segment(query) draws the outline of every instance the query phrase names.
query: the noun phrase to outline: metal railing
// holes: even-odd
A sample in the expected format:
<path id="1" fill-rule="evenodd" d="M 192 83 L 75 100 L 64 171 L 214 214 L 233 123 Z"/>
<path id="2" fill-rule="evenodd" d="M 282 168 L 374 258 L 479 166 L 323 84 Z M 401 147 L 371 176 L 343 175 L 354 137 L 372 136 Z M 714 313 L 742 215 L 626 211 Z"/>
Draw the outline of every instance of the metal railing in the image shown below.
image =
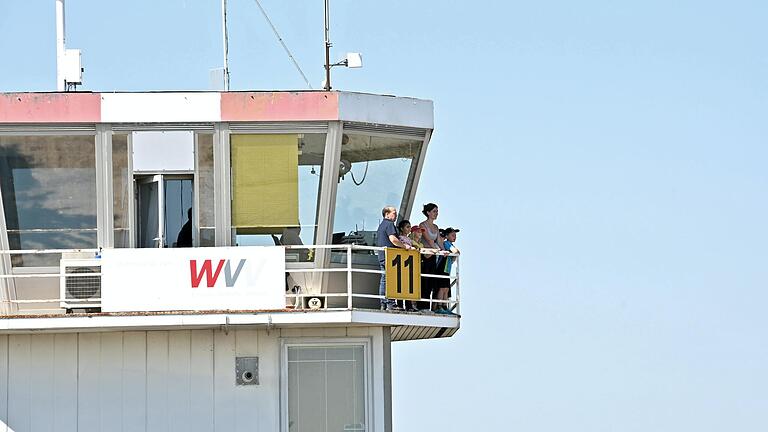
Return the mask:
<path id="1" fill-rule="evenodd" d="M 59 279 L 59 284 L 63 283 L 63 278 L 68 277 L 101 277 L 101 272 L 90 272 L 86 274 L 80 273 L 68 273 L 60 271 L 55 273 L 13 273 L 13 267 L 12 260 L 8 258 L 14 255 L 49 255 L 78 254 L 91 255 L 92 259 L 98 256 L 100 249 L 38 249 L 16 250 L 0 250 L 0 260 L 4 261 L 1 268 L 5 271 L 0 272 L 0 284 L 5 285 L 10 281 L 14 281 L 20 279 Z M 17 305 L 26 304 L 61 303 L 68 301 L 61 296 L 51 299 L 2 299 L 0 303 Z M 99 302 L 101 298 L 89 298 L 86 302 L 93 303 Z M 14 267 L 17 269 L 25 269 L 25 267 Z M 82 257 L 77 259 L 83 260 L 88 258 Z M 55 267 L 53 266 L 41 266 L 44 267 Z"/>
<path id="2" fill-rule="evenodd" d="M 378 292 L 379 279 L 375 280 L 375 285 L 352 284 L 353 273 L 382 275 L 384 271 L 377 269 L 354 267 L 354 258 L 356 251 L 366 253 L 371 256 L 380 251 L 386 250 L 386 248 L 350 244 L 346 245 L 296 245 L 282 246 L 289 250 L 303 249 L 316 250 L 344 251 L 346 258 L 346 267 L 325 266 L 321 268 L 292 269 L 287 268 L 285 273 L 346 273 L 346 291 L 342 293 L 324 292 L 304 293 L 300 292 L 286 294 L 286 299 L 294 299 L 294 307 L 300 308 L 304 307 L 305 300 L 316 298 L 323 298 L 327 299 L 322 304 L 322 309 L 343 310 L 353 310 L 354 299 L 375 299 L 381 302 L 387 298 L 378 294 L 368 294 L 357 292 L 372 287 Z M 422 256 L 436 255 L 442 257 L 453 257 L 454 261 L 455 275 L 433 274 L 421 274 L 421 278 L 449 280 L 448 286 L 444 287 L 451 290 L 452 296 L 445 300 L 436 299 L 431 296 L 407 301 L 419 302 L 429 306 L 422 311 L 432 311 L 434 307 L 441 305 L 454 314 L 460 314 L 460 273 L 459 254 L 438 251 L 424 250 L 420 252 Z M 346 307 L 328 307 L 328 298 L 338 298 L 347 297 Z M 378 259 L 374 266 L 378 267 Z M 369 267 L 375 264 L 367 264 Z"/>
<path id="3" fill-rule="evenodd" d="M 287 250 L 307 250 L 315 252 L 312 260 L 298 265 L 293 262 L 286 262 L 286 278 L 291 275 L 310 274 L 320 279 L 326 274 L 346 273 L 345 286 L 333 284 L 326 280 L 314 281 L 314 287 L 300 286 L 296 291 L 290 290 L 285 293 L 286 308 L 301 309 L 319 309 L 310 305 L 310 301 L 315 298 L 321 301 L 321 310 L 353 310 L 356 299 L 382 302 L 386 298 L 378 294 L 380 277 L 363 283 L 353 283 L 353 274 L 368 274 L 380 276 L 384 273 L 378 266 L 378 258 L 374 262 L 375 254 L 387 248 L 349 244 L 341 245 L 291 245 L 266 247 L 281 247 Z M 56 273 L 12 273 L 10 260 L 5 256 L 20 255 L 70 254 L 91 254 L 94 259 L 99 257 L 100 249 L 47 249 L 43 250 L 0 250 L 0 260 L 4 260 L 5 274 L 0 271 L 0 284 L 6 284 L 8 280 L 35 278 L 44 279 L 58 278 L 60 286 L 64 283 L 66 277 L 101 277 L 101 272 L 75 273 L 61 271 Z M 455 314 L 460 314 L 460 256 L 456 254 L 423 250 L 421 256 L 436 255 L 442 257 L 453 257 L 454 275 L 436 274 L 421 274 L 422 279 L 437 279 L 448 280 L 447 286 L 453 294 L 448 299 L 442 300 L 430 296 L 412 300 L 428 306 L 424 311 L 432 311 L 436 306 L 441 306 Z M 51 299 L 1 299 L 0 303 L 6 304 L 65 303 L 98 303 L 101 299 L 97 297 L 85 299 L 66 298 L 65 294 Z M 334 262 L 332 258 L 334 253 L 339 253 L 338 257 L 344 257 L 344 262 Z M 329 307 L 329 300 L 345 298 L 347 302 L 341 301 Z M 96 259 L 90 266 L 100 266 Z M 72 260 L 88 260 L 88 258 L 80 257 Z M 369 261 L 355 264 L 356 257 L 360 261 Z M 14 267 L 17 271 L 25 267 Z"/>

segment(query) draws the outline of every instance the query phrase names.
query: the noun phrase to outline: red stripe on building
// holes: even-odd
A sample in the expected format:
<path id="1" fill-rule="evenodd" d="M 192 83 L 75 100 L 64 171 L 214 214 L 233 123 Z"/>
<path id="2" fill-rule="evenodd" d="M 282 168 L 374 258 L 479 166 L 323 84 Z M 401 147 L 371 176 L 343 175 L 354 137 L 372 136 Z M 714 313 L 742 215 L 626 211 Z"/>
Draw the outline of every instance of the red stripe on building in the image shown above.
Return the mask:
<path id="1" fill-rule="evenodd" d="M 0 123 L 96 123 L 100 121 L 101 115 L 101 103 L 100 94 L 96 93 L 2 93 L 0 97 Z"/>
<path id="2" fill-rule="evenodd" d="M 236 92 L 232 93 L 221 93 L 221 115 L 222 121 L 289 121 L 334 120 L 339 119 L 338 100 L 338 94 L 334 92 Z"/>

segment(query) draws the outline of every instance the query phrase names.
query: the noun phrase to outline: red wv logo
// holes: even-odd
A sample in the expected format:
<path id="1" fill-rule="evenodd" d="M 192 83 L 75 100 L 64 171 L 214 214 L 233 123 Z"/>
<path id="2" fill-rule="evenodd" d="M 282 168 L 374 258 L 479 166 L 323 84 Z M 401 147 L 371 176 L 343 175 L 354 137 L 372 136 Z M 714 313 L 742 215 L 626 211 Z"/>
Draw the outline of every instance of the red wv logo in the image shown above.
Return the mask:
<path id="1" fill-rule="evenodd" d="M 198 272 L 198 260 L 189 260 L 190 268 L 191 284 L 192 288 L 198 288 L 203 278 L 206 277 L 206 284 L 208 288 L 213 288 L 221 272 L 224 267 L 225 282 L 227 287 L 233 287 L 237 280 L 241 271 L 247 259 L 241 259 L 234 272 L 231 271 L 230 260 L 219 260 L 215 272 L 213 270 L 212 260 L 204 260 Z"/>

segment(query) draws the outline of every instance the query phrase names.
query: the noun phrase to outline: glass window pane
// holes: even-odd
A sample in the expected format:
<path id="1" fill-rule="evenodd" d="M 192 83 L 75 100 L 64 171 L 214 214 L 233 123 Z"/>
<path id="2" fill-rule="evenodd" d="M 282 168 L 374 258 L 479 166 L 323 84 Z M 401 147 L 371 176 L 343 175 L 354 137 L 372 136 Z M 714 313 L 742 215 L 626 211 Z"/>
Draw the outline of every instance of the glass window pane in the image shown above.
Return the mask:
<path id="1" fill-rule="evenodd" d="M 192 214 L 193 184 L 192 179 L 168 179 L 164 181 L 164 191 L 165 207 L 164 211 L 165 221 L 164 231 L 166 236 L 165 243 L 165 247 L 192 247 Z"/>
<path id="2" fill-rule="evenodd" d="M 366 413 L 366 399 L 364 353 L 364 345 L 345 345 L 333 347 L 288 347 L 288 423 L 290 431 L 322 431 L 367 430 L 365 417 Z"/>
<path id="3" fill-rule="evenodd" d="M 199 242 L 200 246 L 208 247 L 215 246 L 215 218 L 214 173 L 213 150 L 213 134 L 198 133 L 197 136 L 197 170 L 195 179 L 198 183 L 199 193 L 199 200 L 198 209 L 199 219 L 198 223 L 199 227 Z"/>
<path id="4" fill-rule="evenodd" d="M 158 182 L 152 181 L 152 182 L 138 183 L 139 213 L 138 217 L 139 241 L 138 247 L 147 247 L 149 248 L 158 247 L 159 237 L 159 207 Z"/>
<path id="5" fill-rule="evenodd" d="M 351 346 L 346 347 L 330 348 L 326 348 L 326 355 L 328 360 L 342 360 L 353 361 L 353 352 L 355 348 Z"/>
<path id="6" fill-rule="evenodd" d="M 412 163 L 419 155 L 422 143 L 418 140 L 413 140 L 360 135 L 345 135 L 342 142 L 341 163 L 343 174 L 338 186 L 334 225 L 334 232 L 375 232 L 382 217 L 381 211 L 384 206 L 391 206 L 400 209 Z"/>
<path id="7" fill-rule="evenodd" d="M 129 164 L 128 143 L 128 134 L 117 134 L 112 136 L 112 170 L 113 192 L 113 211 L 114 215 L 113 219 L 114 229 L 114 247 L 119 248 L 129 247 L 130 243 L 129 222 L 130 216 L 129 212 L 130 206 L 132 183 L 132 175 Z"/>
<path id="8" fill-rule="evenodd" d="M 291 349 L 294 350 L 296 354 L 296 361 L 307 361 L 311 360 L 324 361 L 326 358 L 326 349 L 321 347 L 322 348 L 314 347 L 295 347 Z"/>
<path id="9" fill-rule="evenodd" d="M 325 134 L 281 134 L 277 135 L 232 135 L 233 207 L 233 234 L 236 245 L 259 245 L 263 246 L 279 244 L 290 245 L 315 244 L 317 217 L 317 206 L 325 145 Z M 286 258 L 293 261 L 308 261 L 312 259 L 308 251 L 289 251 Z"/>
<path id="10" fill-rule="evenodd" d="M 232 224 L 239 232 L 251 234 L 278 234 L 286 227 L 294 227 L 298 225 L 298 134 L 276 134 L 274 135 L 232 135 L 231 140 L 232 178 Z"/>
<path id="11" fill-rule="evenodd" d="M 0 140 L 0 181 L 9 240 L 11 249 L 88 248 L 96 248 L 96 195 L 95 136 L 2 136 Z M 53 255 L 19 256 L 13 257 L 13 264 L 19 266 L 58 265 L 58 257 Z"/>
<path id="12" fill-rule="evenodd" d="M 326 431 L 325 424 L 326 424 L 325 393 L 326 386 L 325 365 L 321 362 L 303 362 L 301 363 L 294 363 L 289 368 L 289 375 L 294 375 L 295 390 L 292 395 L 289 390 L 289 411 L 298 415 L 289 416 L 289 431 L 303 432 Z"/>

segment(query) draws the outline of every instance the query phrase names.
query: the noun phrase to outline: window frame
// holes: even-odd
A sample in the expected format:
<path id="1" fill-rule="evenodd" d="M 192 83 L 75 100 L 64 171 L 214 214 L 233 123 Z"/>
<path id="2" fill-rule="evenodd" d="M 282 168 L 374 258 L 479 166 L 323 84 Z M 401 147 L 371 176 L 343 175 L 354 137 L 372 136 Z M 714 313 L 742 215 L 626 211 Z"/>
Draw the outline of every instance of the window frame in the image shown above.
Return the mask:
<path id="1" fill-rule="evenodd" d="M 99 130 L 95 124 L 88 124 L 74 125 L 70 127 L 62 127 L 58 125 L 48 125 L 35 124 L 31 125 L 18 125 L 6 126 L 0 129 L 0 136 L 7 137 L 46 137 L 89 136 L 93 138 L 94 165 L 96 188 L 96 242 L 94 249 L 100 247 L 103 236 L 103 215 L 102 208 L 105 202 L 102 193 L 105 186 L 103 182 L 103 167 L 105 160 L 101 147 L 103 146 L 103 130 Z M 0 246 L 7 250 L 24 250 L 10 248 L 7 224 L 4 213 L 0 221 Z M 31 266 L 26 268 L 35 270 L 44 271 L 54 268 L 53 266 Z M 9 254 L 7 261 L 8 271 L 19 268 L 25 268 L 11 265 Z M 2 202 L 2 196 L 0 192 L 0 210 L 5 211 Z"/>
<path id="2" fill-rule="evenodd" d="M 221 225 L 216 224 L 225 233 L 226 243 L 221 245 L 217 236 L 217 246 L 232 246 L 236 243 L 232 220 L 232 198 L 234 194 L 231 155 L 231 137 L 238 135 L 243 135 L 320 134 L 324 135 L 323 161 L 325 166 L 329 149 L 329 129 L 327 121 L 305 128 L 298 127 L 288 121 L 282 129 L 279 123 L 275 125 L 266 123 L 262 129 L 255 124 L 237 125 L 234 129 L 230 123 L 222 127 L 221 133 L 214 137 L 214 161 L 218 155 L 224 160 L 222 176 L 226 181 L 226 189 L 221 191 L 229 204 L 226 209 L 216 210 L 221 218 Z M 323 245 L 329 243 L 323 238 L 328 224 L 328 215 L 322 211 L 322 202 L 325 187 L 322 174 L 319 179 L 315 209 L 315 223 L 314 245 Z M 315 257 L 312 261 L 296 262 L 286 262 L 286 269 L 298 269 L 315 268 L 318 254 L 321 250 L 315 250 Z M 338 165 L 338 158 L 335 158 L 335 165 Z M 217 154 L 217 145 L 221 147 Z"/>
<path id="3" fill-rule="evenodd" d="M 413 140 L 419 142 L 420 149 L 412 159 L 410 166 L 406 175 L 404 186 L 400 196 L 400 204 L 398 208 L 398 220 L 409 217 L 412 210 L 413 204 L 420 179 L 428 146 L 430 142 L 432 133 L 432 129 L 425 129 L 423 136 L 410 135 L 401 133 L 390 132 L 370 131 L 355 129 L 348 130 L 344 129 L 341 134 L 348 135 L 395 139 L 404 140 Z M 335 214 L 338 204 L 337 200 L 339 187 L 339 182 L 334 183 L 334 202 L 332 203 L 331 210 L 334 214 L 329 227 L 330 232 L 334 231 Z M 337 166 L 341 160 L 341 150 L 335 163 Z M 345 125 L 350 125 L 355 123 L 345 122 Z"/>
<path id="4" fill-rule="evenodd" d="M 373 405 L 374 399 L 372 347 L 371 337 L 360 337 L 358 338 L 280 338 L 279 371 L 280 417 L 280 432 L 289 432 L 288 425 L 289 418 L 288 383 L 288 347 L 321 347 L 326 348 L 352 346 L 362 346 L 364 355 L 364 382 L 365 388 L 364 392 L 365 422 L 365 432 L 375 432 Z"/>

